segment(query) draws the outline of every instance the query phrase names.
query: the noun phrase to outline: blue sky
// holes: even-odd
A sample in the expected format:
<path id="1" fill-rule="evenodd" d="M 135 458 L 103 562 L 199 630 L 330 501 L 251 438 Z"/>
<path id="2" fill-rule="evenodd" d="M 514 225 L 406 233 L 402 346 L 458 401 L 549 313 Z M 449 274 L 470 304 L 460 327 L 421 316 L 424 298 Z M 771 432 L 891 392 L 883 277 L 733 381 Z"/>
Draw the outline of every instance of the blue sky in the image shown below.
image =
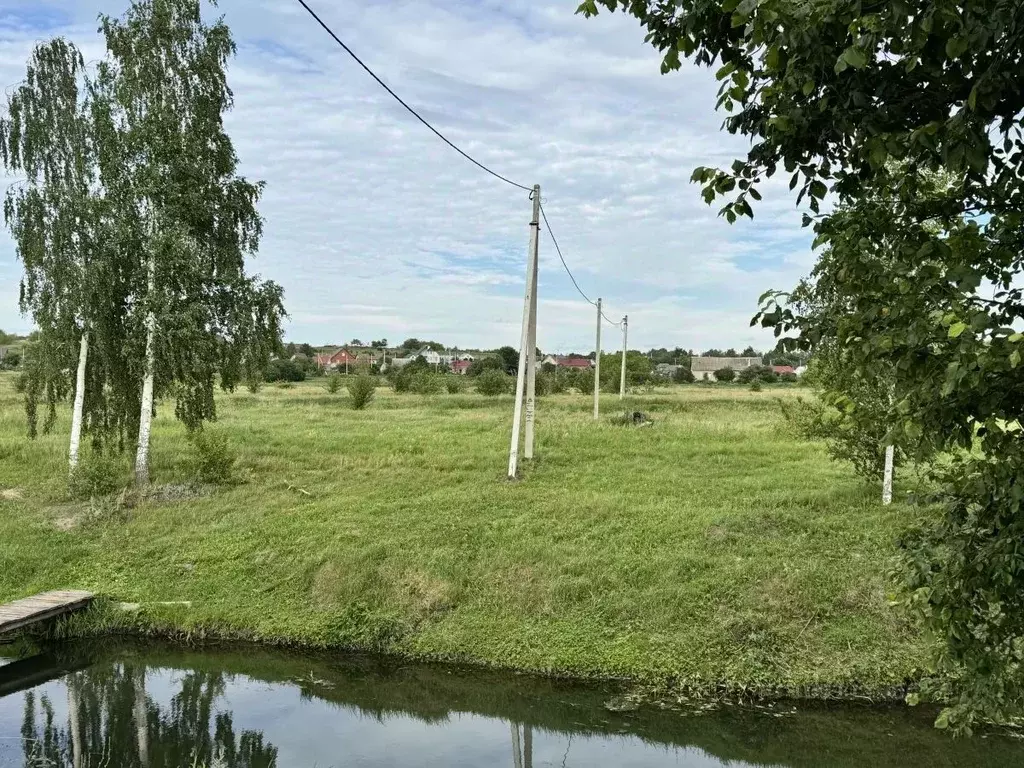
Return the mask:
<path id="1" fill-rule="evenodd" d="M 771 335 L 748 327 L 759 295 L 769 288 L 789 289 L 812 266 L 809 237 L 784 183 L 769 186 L 753 220 L 730 226 L 703 202 L 688 178 L 696 165 L 726 165 L 745 151 L 745 141 L 719 131 L 723 115 L 713 112 L 717 84 L 710 72 L 692 67 L 661 77 L 657 53 L 643 43 L 643 31 L 632 17 L 604 14 L 590 21 L 574 15 L 577 0 L 310 0 L 311 4 L 378 74 L 455 142 L 488 165 L 524 184 L 541 183 L 546 209 L 570 266 L 587 294 L 603 297 L 610 317 L 630 314 L 630 346 L 771 347 Z M 266 181 L 264 243 L 251 269 L 284 285 L 289 339 L 322 343 L 372 338 L 435 338 L 464 348 L 518 343 L 530 206 L 525 194 L 487 176 L 445 146 L 389 98 L 292 0 L 221 0 L 218 7 L 234 31 L 240 51 L 229 72 L 237 103 L 227 122 L 246 176 Z M 98 13 L 121 14 L 128 0 L 0 0 L 0 77 L 5 85 L 20 81 L 33 43 L 58 33 L 74 40 L 93 61 L 104 52 L 95 28 Z M 594 312 L 575 292 L 546 236 L 541 245 L 539 344 L 545 350 L 593 349 Z M 9 236 L 0 237 L 0 328 L 25 331 L 32 323 L 17 312 L 19 266 Z"/>

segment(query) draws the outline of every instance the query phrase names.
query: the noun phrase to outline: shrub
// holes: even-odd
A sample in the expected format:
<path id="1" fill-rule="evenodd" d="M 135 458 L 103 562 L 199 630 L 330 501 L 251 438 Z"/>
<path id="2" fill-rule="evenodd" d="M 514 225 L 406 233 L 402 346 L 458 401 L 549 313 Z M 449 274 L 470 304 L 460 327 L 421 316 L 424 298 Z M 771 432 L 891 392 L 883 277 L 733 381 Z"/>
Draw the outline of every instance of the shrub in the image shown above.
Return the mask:
<path id="1" fill-rule="evenodd" d="M 773 383 L 778 380 L 778 376 L 770 366 L 751 366 L 741 371 L 740 371 L 736 378 L 739 383 L 749 384 L 755 381 L 759 381 L 765 383 Z"/>
<path id="2" fill-rule="evenodd" d="M 456 375 L 451 375 L 445 378 L 445 385 L 446 389 L 449 394 L 458 394 L 464 392 L 466 388 L 466 384 L 462 376 Z"/>
<path id="3" fill-rule="evenodd" d="M 761 392 L 763 389 L 763 385 L 759 379 L 754 379 L 750 385 L 749 389 L 753 392 Z"/>
<path id="4" fill-rule="evenodd" d="M 335 394 L 340 390 L 342 382 L 340 374 L 334 373 L 328 377 L 325 386 L 326 390 L 331 394 Z"/>
<path id="5" fill-rule="evenodd" d="M 189 437 L 193 452 L 192 461 L 196 477 L 204 484 L 221 485 L 230 483 L 234 476 L 236 455 L 230 447 L 225 433 L 204 428 L 191 433 Z"/>
<path id="6" fill-rule="evenodd" d="M 476 384 L 476 390 L 481 394 L 487 396 L 496 396 L 508 393 L 511 391 L 513 384 L 513 379 L 502 371 L 492 369 L 484 372 L 477 377 Z"/>
<path id="7" fill-rule="evenodd" d="M 268 382 L 297 382 L 304 381 L 306 377 L 305 371 L 296 363 L 290 360 L 277 359 L 270 361 L 264 374 L 264 379 Z"/>
<path id="8" fill-rule="evenodd" d="M 799 383 L 799 378 L 797 374 L 792 372 L 787 372 L 780 375 L 780 380 L 785 383 Z"/>
<path id="9" fill-rule="evenodd" d="M 28 378 L 28 373 L 23 371 L 14 379 L 14 389 L 17 394 L 24 394 L 27 388 Z"/>
<path id="10" fill-rule="evenodd" d="M 283 381 L 285 382 L 280 382 L 276 384 L 276 388 L 286 390 L 295 388 L 295 383 L 288 381 Z"/>
<path id="11" fill-rule="evenodd" d="M 444 377 L 440 375 L 427 371 L 420 371 L 411 375 L 410 391 L 416 394 L 427 395 L 435 394 L 441 391 L 444 383 Z"/>
<path id="12" fill-rule="evenodd" d="M 68 492 L 73 499 L 87 499 L 108 496 L 124 485 L 123 467 L 116 457 L 97 453 L 82 455 L 78 465 L 68 476 Z"/>
<path id="13" fill-rule="evenodd" d="M 360 375 L 350 380 L 347 384 L 347 389 L 350 397 L 351 407 L 355 410 L 363 410 L 370 402 L 374 396 L 377 385 L 376 381 L 371 376 L 365 375 Z"/>
<path id="14" fill-rule="evenodd" d="M 566 391 L 566 383 L 564 378 L 557 371 L 553 372 L 542 372 L 537 375 L 537 393 L 546 395 L 561 394 Z"/>
<path id="15" fill-rule="evenodd" d="M 736 374 L 732 368 L 723 368 L 714 372 L 715 379 L 719 382 L 728 383 L 734 381 Z"/>
<path id="16" fill-rule="evenodd" d="M 476 377 L 489 370 L 504 370 L 504 364 L 500 358 L 491 356 L 493 357 L 484 357 L 478 358 L 472 362 L 467 370 L 467 375 L 471 377 Z"/>

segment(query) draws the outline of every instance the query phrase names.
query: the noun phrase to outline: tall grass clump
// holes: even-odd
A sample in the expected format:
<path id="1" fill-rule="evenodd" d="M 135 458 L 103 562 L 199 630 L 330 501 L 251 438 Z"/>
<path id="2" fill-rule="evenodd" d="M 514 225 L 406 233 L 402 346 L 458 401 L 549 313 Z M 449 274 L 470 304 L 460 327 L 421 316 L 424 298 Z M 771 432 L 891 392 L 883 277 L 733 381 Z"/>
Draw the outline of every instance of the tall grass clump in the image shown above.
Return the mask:
<path id="1" fill-rule="evenodd" d="M 360 375 L 348 382 L 347 387 L 350 398 L 351 407 L 355 410 L 363 410 L 373 399 L 377 385 L 376 381 L 371 376 L 365 375 Z"/>

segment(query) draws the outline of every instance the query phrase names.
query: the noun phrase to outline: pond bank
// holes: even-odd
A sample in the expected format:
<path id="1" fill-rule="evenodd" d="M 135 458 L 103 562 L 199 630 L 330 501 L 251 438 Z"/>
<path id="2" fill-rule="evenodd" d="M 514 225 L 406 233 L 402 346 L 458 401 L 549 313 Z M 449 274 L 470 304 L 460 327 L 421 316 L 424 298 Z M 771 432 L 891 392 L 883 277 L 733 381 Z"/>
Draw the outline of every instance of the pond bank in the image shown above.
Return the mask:
<path id="1" fill-rule="evenodd" d="M 64 765 L 61 755 L 102 755 L 125 768 L 149 764 L 210 766 L 218 764 L 250 768 L 337 765 L 341 755 L 348 764 L 406 766 L 563 766 L 624 765 L 653 768 L 684 765 L 711 768 L 756 766 L 838 768 L 868 765 L 878 768 L 1001 768 L 1024 760 L 1024 744 L 994 731 L 984 738 L 954 740 L 930 727 L 932 712 L 901 707 L 775 703 L 761 706 L 718 703 L 684 707 L 622 706 L 619 687 L 399 662 L 375 656 L 329 653 L 300 653 L 252 646 L 187 648 L 160 642 L 112 642 L 108 640 L 51 646 L 46 658 L 55 672 L 51 680 L 0 699 L 0 766 Z M 35 745 L 46 745 L 54 754 L 32 754 Z"/>

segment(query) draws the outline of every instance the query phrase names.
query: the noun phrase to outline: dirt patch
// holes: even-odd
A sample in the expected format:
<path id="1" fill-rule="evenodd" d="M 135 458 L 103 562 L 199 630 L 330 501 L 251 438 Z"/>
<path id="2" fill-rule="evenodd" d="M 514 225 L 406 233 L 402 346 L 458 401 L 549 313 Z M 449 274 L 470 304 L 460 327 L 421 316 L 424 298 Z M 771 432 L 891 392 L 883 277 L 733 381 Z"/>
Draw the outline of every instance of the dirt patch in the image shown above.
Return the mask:
<path id="1" fill-rule="evenodd" d="M 0 490 L 0 500 L 9 501 L 17 501 L 23 499 L 23 495 L 21 490 L 16 488 L 6 489 Z"/>
<path id="2" fill-rule="evenodd" d="M 216 487 L 197 483 L 187 483 L 185 484 L 170 484 L 151 487 L 144 492 L 143 498 L 148 501 L 161 502 L 170 502 L 194 500 L 211 496 L 215 493 Z"/>

